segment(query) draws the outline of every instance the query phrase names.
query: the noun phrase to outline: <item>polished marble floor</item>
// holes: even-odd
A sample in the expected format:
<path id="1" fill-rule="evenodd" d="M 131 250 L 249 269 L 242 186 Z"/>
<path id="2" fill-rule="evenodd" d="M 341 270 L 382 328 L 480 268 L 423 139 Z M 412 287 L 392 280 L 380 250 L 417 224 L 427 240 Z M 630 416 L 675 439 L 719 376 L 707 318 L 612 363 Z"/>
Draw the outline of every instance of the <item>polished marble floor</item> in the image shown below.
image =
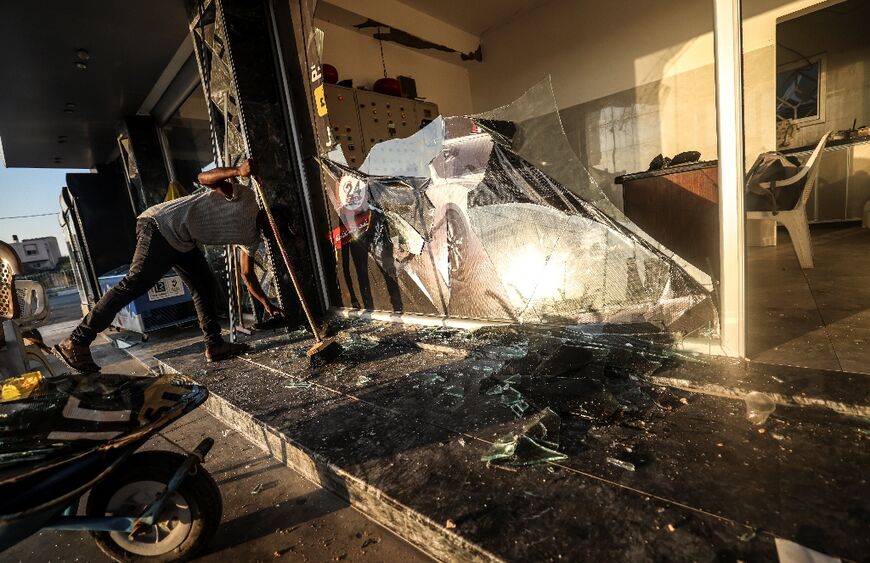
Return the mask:
<path id="1" fill-rule="evenodd" d="M 747 356 L 756 361 L 821 369 L 870 373 L 870 230 L 854 224 L 843 226 L 812 226 L 815 268 L 801 271 L 787 233 L 780 229 L 778 245 L 774 247 L 751 247 L 748 252 L 747 269 Z"/>

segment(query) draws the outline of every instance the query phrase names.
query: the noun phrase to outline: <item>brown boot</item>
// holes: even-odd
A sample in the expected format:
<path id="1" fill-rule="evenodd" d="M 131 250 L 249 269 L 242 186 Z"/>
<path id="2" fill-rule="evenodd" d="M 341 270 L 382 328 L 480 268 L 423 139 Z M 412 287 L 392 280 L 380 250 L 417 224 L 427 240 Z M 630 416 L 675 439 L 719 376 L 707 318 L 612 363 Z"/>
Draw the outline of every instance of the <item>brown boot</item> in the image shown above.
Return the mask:
<path id="1" fill-rule="evenodd" d="M 205 353 L 206 359 L 209 363 L 223 360 L 231 358 L 245 352 L 249 349 L 249 345 L 244 343 L 233 343 L 223 341 L 218 345 L 208 346 Z"/>
<path id="2" fill-rule="evenodd" d="M 99 373 L 101 369 L 94 361 L 88 346 L 78 344 L 68 338 L 53 347 L 53 354 L 64 363 L 69 368 L 79 373 Z"/>

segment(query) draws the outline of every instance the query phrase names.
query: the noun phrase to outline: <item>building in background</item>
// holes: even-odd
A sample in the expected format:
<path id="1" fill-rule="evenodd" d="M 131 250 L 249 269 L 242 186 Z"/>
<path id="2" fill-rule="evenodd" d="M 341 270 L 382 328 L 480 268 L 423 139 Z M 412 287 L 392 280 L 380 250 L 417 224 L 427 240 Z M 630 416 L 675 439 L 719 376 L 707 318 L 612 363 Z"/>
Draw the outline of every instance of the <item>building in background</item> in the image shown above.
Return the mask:
<path id="1" fill-rule="evenodd" d="M 60 248 L 55 236 L 26 239 L 19 241 L 17 235 L 13 235 L 13 241 L 11 245 L 19 257 L 25 269 L 29 271 L 47 271 L 54 270 L 57 266 L 61 258 Z"/>

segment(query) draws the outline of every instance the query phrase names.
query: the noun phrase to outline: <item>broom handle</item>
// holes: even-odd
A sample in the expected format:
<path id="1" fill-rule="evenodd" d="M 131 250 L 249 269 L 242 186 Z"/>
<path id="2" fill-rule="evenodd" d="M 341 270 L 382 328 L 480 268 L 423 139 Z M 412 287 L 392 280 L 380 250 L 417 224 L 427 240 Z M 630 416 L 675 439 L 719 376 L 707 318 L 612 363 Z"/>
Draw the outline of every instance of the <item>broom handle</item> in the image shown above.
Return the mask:
<path id="1" fill-rule="evenodd" d="M 243 308 L 241 298 L 240 265 L 240 261 L 237 249 L 236 247 L 231 247 L 232 251 L 234 278 L 234 283 L 236 299 L 236 303 L 238 308 L 238 323 L 242 328 L 246 328 L 244 323 L 243 312 Z"/>
<path id="2" fill-rule="evenodd" d="M 290 261 L 281 237 L 280 233 L 262 189 L 255 176 L 251 176 L 252 183 L 262 203 L 279 249 L 299 299 L 315 338 L 317 342 L 321 342 L 322 338 L 304 296 L 299 282 Z"/>

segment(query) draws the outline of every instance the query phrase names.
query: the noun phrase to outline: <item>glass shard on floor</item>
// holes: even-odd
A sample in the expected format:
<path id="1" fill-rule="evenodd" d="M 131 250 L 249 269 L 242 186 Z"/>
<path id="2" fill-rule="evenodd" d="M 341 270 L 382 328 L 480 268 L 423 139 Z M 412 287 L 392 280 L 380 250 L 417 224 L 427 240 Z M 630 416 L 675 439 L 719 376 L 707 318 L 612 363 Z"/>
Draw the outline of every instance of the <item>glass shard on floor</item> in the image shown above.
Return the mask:
<path id="1" fill-rule="evenodd" d="M 498 439 L 493 445 L 489 452 L 481 457 L 482 461 L 502 464 L 510 466 L 525 466 L 568 459 L 566 455 L 559 452 L 561 419 L 551 408 L 547 408 L 529 419 L 521 421 L 518 429 Z"/>

